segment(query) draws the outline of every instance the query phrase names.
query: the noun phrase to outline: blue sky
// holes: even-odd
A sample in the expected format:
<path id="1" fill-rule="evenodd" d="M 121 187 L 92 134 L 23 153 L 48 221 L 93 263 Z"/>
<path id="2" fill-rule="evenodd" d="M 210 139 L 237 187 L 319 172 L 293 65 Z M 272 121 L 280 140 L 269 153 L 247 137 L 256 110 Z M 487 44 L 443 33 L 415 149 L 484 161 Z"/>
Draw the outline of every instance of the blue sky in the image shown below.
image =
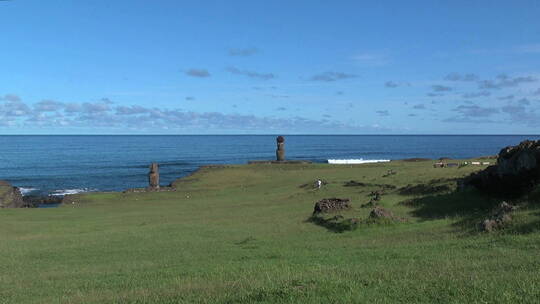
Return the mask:
<path id="1" fill-rule="evenodd" d="M 80 1 L 44 0 L 12 0 L 0 2 L 0 134 L 322 134 L 539 134 L 540 123 L 540 1 L 234 1 L 104 0 Z"/>

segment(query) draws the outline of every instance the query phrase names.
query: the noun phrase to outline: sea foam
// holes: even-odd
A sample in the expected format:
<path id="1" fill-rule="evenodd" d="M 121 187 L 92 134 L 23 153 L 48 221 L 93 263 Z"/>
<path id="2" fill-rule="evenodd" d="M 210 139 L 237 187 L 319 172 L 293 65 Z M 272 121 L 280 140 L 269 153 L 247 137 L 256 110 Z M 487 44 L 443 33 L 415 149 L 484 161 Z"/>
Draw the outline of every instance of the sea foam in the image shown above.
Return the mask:
<path id="1" fill-rule="evenodd" d="M 36 188 L 26 187 L 18 187 L 19 190 L 23 196 L 25 196 L 30 193 L 35 191 L 40 190 Z"/>
<path id="2" fill-rule="evenodd" d="M 358 164 L 375 163 L 384 162 L 388 162 L 391 160 L 365 160 L 361 158 L 359 159 L 328 159 L 328 163 L 331 164 Z"/>
<path id="3" fill-rule="evenodd" d="M 80 193 L 96 191 L 94 190 L 86 188 L 82 188 L 84 189 L 65 189 L 52 191 L 54 192 L 49 195 L 54 196 L 60 196 L 71 195 Z"/>

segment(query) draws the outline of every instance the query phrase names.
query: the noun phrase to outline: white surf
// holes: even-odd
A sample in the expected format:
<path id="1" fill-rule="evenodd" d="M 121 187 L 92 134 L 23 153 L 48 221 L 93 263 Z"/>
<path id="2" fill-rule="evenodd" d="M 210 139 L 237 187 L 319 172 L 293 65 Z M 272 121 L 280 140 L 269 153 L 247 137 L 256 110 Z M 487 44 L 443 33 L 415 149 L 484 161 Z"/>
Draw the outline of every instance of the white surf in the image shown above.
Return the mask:
<path id="1" fill-rule="evenodd" d="M 328 163 L 331 164 L 360 164 L 375 163 L 384 162 L 388 162 L 391 160 L 382 160 L 384 159 L 378 160 L 365 160 L 361 158 L 359 159 L 328 159 Z"/>

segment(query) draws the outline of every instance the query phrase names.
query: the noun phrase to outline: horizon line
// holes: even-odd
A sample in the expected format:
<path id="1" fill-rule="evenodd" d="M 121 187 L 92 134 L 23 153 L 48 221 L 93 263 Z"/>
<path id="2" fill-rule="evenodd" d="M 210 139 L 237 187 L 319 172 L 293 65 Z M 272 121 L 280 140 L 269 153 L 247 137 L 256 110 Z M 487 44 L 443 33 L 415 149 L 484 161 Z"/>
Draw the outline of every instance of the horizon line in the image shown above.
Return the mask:
<path id="1" fill-rule="evenodd" d="M 0 134 L 0 136 L 273 136 L 277 135 L 288 136 L 540 136 L 540 134 L 420 134 L 422 133 L 414 134 L 300 134 L 302 133 L 295 134 L 277 133 L 255 134 L 158 134 L 160 133 L 152 134 L 108 134 L 103 134 Z"/>

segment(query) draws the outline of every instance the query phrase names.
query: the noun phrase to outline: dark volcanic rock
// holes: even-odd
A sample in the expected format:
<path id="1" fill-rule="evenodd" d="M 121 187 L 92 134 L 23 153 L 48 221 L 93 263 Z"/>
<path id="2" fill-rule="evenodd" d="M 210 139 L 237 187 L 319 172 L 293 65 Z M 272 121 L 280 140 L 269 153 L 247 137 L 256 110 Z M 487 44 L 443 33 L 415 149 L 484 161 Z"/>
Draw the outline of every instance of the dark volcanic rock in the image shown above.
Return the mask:
<path id="1" fill-rule="evenodd" d="M 315 204 L 313 214 L 325 213 L 329 212 L 349 209 L 351 208 L 350 201 L 349 199 L 329 198 L 327 199 L 323 199 L 319 201 Z"/>
<path id="2" fill-rule="evenodd" d="M 393 213 L 381 207 L 375 207 L 370 213 L 370 217 L 373 218 L 394 218 L 394 217 Z"/>
<path id="3" fill-rule="evenodd" d="M 522 141 L 519 145 L 506 147 L 502 149 L 498 155 L 497 164 L 489 167 L 482 171 L 470 175 L 461 182 L 461 187 L 473 186 L 480 190 L 490 193 L 494 193 L 512 195 L 517 195 L 522 194 L 528 191 L 540 181 L 540 140 L 538 141 Z"/>
<path id="4" fill-rule="evenodd" d="M 24 195 L 23 200 L 26 206 L 31 207 L 38 207 L 41 205 L 53 205 L 62 203 L 63 197 L 61 196 L 25 196 Z"/>
<path id="5" fill-rule="evenodd" d="M 24 203 L 22 195 L 20 191 L 17 187 L 13 187 L 12 185 L 5 181 L 0 181 L 0 208 L 18 208 L 25 207 L 25 203 Z"/>

